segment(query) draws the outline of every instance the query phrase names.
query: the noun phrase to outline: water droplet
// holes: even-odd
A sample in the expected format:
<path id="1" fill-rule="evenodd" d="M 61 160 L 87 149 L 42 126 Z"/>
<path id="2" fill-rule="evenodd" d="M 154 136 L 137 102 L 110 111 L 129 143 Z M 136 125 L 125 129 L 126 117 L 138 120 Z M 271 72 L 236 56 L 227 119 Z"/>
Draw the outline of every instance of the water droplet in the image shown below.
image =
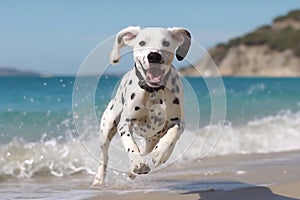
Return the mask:
<path id="1" fill-rule="evenodd" d="M 31 159 L 25 160 L 24 163 L 28 165 L 32 165 L 33 161 L 32 157 Z"/>
<path id="2" fill-rule="evenodd" d="M 51 111 L 49 110 L 48 109 L 46 116 L 49 117 L 51 115 Z"/>

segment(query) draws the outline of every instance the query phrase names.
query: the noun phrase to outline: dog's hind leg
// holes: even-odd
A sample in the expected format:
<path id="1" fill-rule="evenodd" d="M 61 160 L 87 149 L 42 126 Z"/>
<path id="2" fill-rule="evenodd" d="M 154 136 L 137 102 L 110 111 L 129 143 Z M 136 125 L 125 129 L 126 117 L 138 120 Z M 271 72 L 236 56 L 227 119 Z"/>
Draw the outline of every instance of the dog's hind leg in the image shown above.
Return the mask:
<path id="1" fill-rule="evenodd" d="M 100 155 L 101 161 L 99 167 L 93 182 L 92 187 L 98 187 L 103 184 L 104 178 L 105 178 L 108 161 L 108 151 L 110 143 L 113 137 L 117 132 L 117 125 L 119 121 L 119 116 L 115 116 L 111 108 L 112 102 L 108 105 L 108 106 L 103 115 L 101 120 L 100 129 L 100 139 L 101 157 Z"/>

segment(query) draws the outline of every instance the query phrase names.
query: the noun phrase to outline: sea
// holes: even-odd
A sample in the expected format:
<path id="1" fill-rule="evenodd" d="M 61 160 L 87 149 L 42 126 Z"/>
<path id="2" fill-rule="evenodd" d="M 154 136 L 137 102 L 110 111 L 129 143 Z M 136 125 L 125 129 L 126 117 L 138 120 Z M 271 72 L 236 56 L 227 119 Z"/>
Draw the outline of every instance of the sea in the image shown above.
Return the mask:
<path id="1" fill-rule="evenodd" d="M 9 199 L 20 198 L 29 199 L 33 198 L 38 199 L 50 195 L 46 191 L 38 195 L 34 189 L 28 196 L 10 189 L 9 183 L 20 184 L 25 182 L 29 188 L 31 183 L 44 178 L 51 180 L 47 186 L 61 182 L 68 180 L 73 183 L 77 180 L 86 180 L 79 183 L 79 188 L 89 188 L 98 167 L 100 150 L 99 143 L 99 121 L 104 110 L 109 101 L 113 96 L 120 81 L 121 76 L 85 77 L 60 76 L 62 77 L 0 77 L 0 183 L 6 185 L 2 187 L 3 198 Z M 185 93 L 185 101 L 184 105 L 186 122 L 186 128 L 178 142 L 170 161 L 155 171 L 163 170 L 167 171 L 170 166 L 189 161 L 200 160 L 231 155 L 247 155 L 294 151 L 300 150 L 300 78 L 293 78 L 213 77 L 209 78 L 193 77 L 183 78 Z M 129 166 L 125 151 L 117 135 L 112 143 L 110 154 L 109 174 L 115 179 L 108 181 L 108 189 L 112 185 L 126 185 L 127 181 L 126 174 Z M 204 169 L 203 174 L 212 173 L 208 169 Z M 53 199 L 60 198 L 57 192 Z M 154 177 L 159 177 L 154 170 Z M 36 187 L 41 183 L 34 183 Z"/>

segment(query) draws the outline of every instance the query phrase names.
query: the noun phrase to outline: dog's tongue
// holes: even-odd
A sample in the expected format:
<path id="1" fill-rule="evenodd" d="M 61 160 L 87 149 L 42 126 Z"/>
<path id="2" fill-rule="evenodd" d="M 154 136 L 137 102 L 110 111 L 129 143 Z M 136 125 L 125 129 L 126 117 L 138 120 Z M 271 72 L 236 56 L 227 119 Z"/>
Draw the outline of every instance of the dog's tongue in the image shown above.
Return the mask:
<path id="1" fill-rule="evenodd" d="M 153 68 L 155 67 L 147 69 L 147 78 L 150 83 L 157 83 L 161 81 L 161 79 L 163 76 L 164 71 L 158 68 Z"/>

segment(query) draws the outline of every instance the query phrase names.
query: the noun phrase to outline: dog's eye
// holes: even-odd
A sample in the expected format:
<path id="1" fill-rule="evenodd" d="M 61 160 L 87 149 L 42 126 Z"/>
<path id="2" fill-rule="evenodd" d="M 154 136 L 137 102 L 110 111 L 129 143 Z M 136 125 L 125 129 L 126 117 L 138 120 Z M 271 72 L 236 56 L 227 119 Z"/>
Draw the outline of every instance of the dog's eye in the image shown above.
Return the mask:
<path id="1" fill-rule="evenodd" d="M 141 46 L 145 46 L 146 44 L 146 42 L 144 41 L 140 41 L 139 44 Z"/>
<path id="2" fill-rule="evenodd" d="M 170 44 L 170 42 L 168 41 L 163 41 L 162 44 L 163 46 L 168 47 Z"/>

